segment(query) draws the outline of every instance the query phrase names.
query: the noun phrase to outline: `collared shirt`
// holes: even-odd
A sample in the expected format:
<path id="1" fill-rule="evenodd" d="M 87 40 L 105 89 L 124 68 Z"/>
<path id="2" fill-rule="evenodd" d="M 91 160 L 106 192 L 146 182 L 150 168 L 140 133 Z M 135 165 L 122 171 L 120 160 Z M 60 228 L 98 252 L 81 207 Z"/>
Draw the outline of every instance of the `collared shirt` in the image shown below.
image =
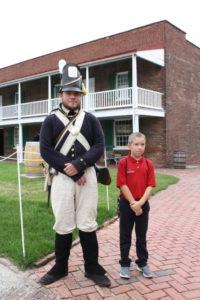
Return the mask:
<path id="1" fill-rule="evenodd" d="M 143 157 L 137 160 L 135 159 L 130 155 L 119 161 L 117 175 L 117 182 L 116 184 L 119 189 L 122 185 L 127 185 L 132 194 L 135 200 L 136 199 L 140 199 L 143 195 L 145 191 L 148 186 L 155 187 L 155 176 L 154 167 L 152 161 L 148 159 L 148 160 Z"/>
<path id="2" fill-rule="evenodd" d="M 76 115 L 78 114 L 79 110 L 79 109 L 74 110 L 70 110 L 67 108 L 61 103 L 60 106 L 60 108 L 64 113 L 67 117 L 69 119 L 70 119 Z"/>

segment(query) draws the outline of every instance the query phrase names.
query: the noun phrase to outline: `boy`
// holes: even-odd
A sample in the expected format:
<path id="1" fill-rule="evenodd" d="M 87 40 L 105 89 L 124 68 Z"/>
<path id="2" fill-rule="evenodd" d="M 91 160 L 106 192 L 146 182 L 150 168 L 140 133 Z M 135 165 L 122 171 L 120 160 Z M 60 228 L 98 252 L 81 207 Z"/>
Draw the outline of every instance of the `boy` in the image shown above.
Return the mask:
<path id="1" fill-rule="evenodd" d="M 153 275 L 147 264 L 148 254 L 146 243 L 146 237 L 148 226 L 148 218 L 150 209 L 148 200 L 152 190 L 155 185 L 155 178 L 154 167 L 152 161 L 145 159 L 143 155 L 145 150 L 146 138 L 144 134 L 138 132 L 130 135 L 128 141 L 128 146 L 131 153 L 127 156 L 119 161 L 117 176 L 117 186 L 121 191 L 119 199 L 120 225 L 120 250 L 121 258 L 119 262 L 121 266 L 120 277 L 127 279 L 130 279 L 130 266 L 131 260 L 129 257 L 129 253 L 131 245 L 131 240 L 133 227 L 135 223 L 136 243 L 136 250 L 137 258 L 135 262 L 139 271 L 142 272 L 143 276 L 152 279 Z"/>

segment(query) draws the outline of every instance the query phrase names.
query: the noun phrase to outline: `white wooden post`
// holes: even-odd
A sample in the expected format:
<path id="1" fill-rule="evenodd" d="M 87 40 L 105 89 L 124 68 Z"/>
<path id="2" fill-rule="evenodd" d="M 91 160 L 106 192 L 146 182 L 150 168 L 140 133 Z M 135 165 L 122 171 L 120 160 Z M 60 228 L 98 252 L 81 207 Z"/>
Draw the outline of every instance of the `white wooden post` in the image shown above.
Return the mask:
<path id="1" fill-rule="evenodd" d="M 132 124 L 133 132 L 138 132 L 139 130 L 139 117 L 137 113 L 136 115 L 136 110 L 138 107 L 138 94 L 137 77 L 137 58 L 136 54 L 133 54 L 132 57 L 132 97 L 133 111 Z"/>
<path id="2" fill-rule="evenodd" d="M 84 109 L 87 111 L 88 111 L 90 107 L 89 106 L 89 67 L 86 67 L 86 89 L 87 93 L 85 97 L 85 105 Z"/>
<path id="3" fill-rule="evenodd" d="M 51 75 L 49 75 L 48 78 L 48 114 L 51 112 L 52 108 L 52 102 L 51 97 L 52 99 L 51 86 Z"/>

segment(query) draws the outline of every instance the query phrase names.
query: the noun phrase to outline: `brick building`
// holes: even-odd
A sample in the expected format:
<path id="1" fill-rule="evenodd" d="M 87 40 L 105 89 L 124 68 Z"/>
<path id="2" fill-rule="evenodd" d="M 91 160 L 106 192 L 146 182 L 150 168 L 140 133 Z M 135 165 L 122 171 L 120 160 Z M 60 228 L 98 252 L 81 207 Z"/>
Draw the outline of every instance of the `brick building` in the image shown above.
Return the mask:
<path id="1" fill-rule="evenodd" d="M 103 38 L 45 55 L 0 69 L 0 155 L 6 155 L 12 152 L 18 142 L 22 150 L 26 142 L 33 140 L 34 135 L 40 130 L 41 123 L 47 115 L 59 102 L 58 93 L 60 78 L 58 71 L 58 61 L 63 58 L 67 61 L 80 64 L 88 93 L 82 100 L 82 105 L 84 109 L 93 113 L 99 118 L 105 134 L 107 151 L 124 154 L 127 150 L 127 137 L 133 131 L 140 131 L 146 134 L 148 141 L 146 155 L 154 160 L 156 166 L 172 166 L 174 151 L 185 151 L 187 155 L 187 164 L 200 163 L 200 119 L 199 115 L 200 109 L 200 49 L 187 40 L 183 31 L 167 21 L 162 21 Z"/>

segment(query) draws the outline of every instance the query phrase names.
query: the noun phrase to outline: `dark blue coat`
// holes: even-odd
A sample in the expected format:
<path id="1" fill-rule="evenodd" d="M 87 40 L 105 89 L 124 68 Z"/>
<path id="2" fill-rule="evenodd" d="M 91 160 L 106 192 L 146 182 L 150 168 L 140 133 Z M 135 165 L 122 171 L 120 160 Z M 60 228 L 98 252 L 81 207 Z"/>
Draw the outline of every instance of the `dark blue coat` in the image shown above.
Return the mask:
<path id="1" fill-rule="evenodd" d="M 71 163 L 75 166 L 79 173 L 71 178 L 76 181 L 84 174 L 84 170 L 88 167 L 93 166 L 97 161 L 104 153 L 104 136 L 102 128 L 99 121 L 95 116 L 90 113 L 86 112 L 82 126 L 80 131 L 86 139 L 91 147 L 88 151 L 76 140 L 70 150 L 66 156 L 59 152 L 63 144 L 69 133 L 69 132 L 66 133 L 64 138 L 58 146 L 56 150 L 54 148 L 57 141 L 58 136 L 62 131 L 65 126 L 55 114 L 49 115 L 44 121 L 41 128 L 40 137 L 40 150 L 42 158 L 52 167 L 58 171 L 65 174 L 63 170 L 66 163 Z"/>

